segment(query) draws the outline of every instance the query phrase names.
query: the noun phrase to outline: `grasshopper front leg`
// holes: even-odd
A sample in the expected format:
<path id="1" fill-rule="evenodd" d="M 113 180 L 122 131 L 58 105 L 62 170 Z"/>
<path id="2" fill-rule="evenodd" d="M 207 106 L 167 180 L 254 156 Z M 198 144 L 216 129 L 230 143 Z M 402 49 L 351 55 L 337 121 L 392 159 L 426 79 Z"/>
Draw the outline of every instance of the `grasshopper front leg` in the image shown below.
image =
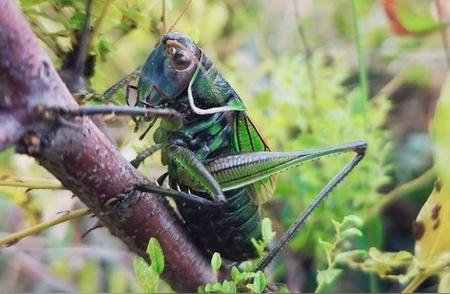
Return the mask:
<path id="1" fill-rule="evenodd" d="M 164 119 L 173 124 L 174 129 L 180 129 L 183 125 L 183 115 L 173 109 L 165 108 L 148 108 L 112 105 L 102 106 L 80 106 L 76 108 L 52 107 L 54 106 L 37 105 L 34 109 L 35 115 L 45 120 L 54 121 L 64 117 L 77 117 L 82 116 L 105 115 L 110 114 L 128 116 L 139 116 Z"/>

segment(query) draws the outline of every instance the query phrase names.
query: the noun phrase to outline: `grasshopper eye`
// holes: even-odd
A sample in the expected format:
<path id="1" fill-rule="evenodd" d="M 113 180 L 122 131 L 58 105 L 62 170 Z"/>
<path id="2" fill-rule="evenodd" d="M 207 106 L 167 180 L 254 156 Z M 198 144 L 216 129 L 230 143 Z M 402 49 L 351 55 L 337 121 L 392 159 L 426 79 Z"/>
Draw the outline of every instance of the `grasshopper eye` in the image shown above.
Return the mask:
<path id="1" fill-rule="evenodd" d="M 177 49 L 174 47 L 172 46 L 167 49 L 168 53 L 170 56 L 174 56 L 177 52 Z"/>
<path id="2" fill-rule="evenodd" d="M 180 71 L 187 69 L 190 66 L 192 62 L 190 56 L 183 50 L 179 50 L 172 56 L 171 63 L 171 67 L 177 70 L 181 70 Z"/>

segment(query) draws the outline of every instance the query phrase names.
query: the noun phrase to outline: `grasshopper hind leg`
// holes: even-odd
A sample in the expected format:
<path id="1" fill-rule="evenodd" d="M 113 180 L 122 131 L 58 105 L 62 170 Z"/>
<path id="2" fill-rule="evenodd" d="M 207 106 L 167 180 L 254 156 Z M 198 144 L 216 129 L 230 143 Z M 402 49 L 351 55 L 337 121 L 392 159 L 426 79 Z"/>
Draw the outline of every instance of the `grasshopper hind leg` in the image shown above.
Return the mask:
<path id="1" fill-rule="evenodd" d="M 367 146 L 365 142 L 359 141 L 347 145 L 347 150 L 343 150 L 340 147 L 340 152 L 345 151 L 352 151 L 356 153 L 355 157 L 340 170 L 322 189 L 314 198 L 311 203 L 297 218 L 274 247 L 266 254 L 255 268 L 253 272 L 260 271 L 264 271 L 264 270 L 284 247 L 294 236 L 305 223 L 307 219 L 315 209 L 329 194 L 358 164 L 363 158 L 365 154 Z"/>

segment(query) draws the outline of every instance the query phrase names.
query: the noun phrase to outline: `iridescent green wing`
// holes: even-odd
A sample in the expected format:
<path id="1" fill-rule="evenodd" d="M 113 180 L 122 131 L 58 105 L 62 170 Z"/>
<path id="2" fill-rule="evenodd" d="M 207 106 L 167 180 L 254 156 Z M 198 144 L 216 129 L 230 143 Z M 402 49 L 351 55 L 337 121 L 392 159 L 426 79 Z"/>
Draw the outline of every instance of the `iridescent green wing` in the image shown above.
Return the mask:
<path id="1" fill-rule="evenodd" d="M 234 151 L 238 153 L 243 152 L 266 151 L 270 151 L 270 149 L 254 125 L 245 112 L 236 112 L 234 127 L 233 145 Z M 269 200 L 273 193 L 275 186 L 275 178 L 272 176 L 249 185 L 247 189 L 252 200 L 255 204 L 259 205 Z"/>

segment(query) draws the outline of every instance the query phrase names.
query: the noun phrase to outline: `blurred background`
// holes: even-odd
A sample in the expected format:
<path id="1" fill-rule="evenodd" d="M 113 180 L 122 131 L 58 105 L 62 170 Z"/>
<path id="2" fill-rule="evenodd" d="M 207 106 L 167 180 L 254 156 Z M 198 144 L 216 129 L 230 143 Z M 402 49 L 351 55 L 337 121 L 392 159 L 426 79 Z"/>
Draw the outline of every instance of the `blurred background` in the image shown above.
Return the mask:
<path id="1" fill-rule="evenodd" d="M 195 40 L 245 102 L 249 115 L 274 151 L 295 151 L 360 140 L 367 140 L 369 148 L 365 159 L 316 211 L 270 269 L 268 281 L 285 284 L 292 291 L 315 291 L 318 281 L 318 271 L 330 269 L 328 242 L 334 243 L 337 232 L 332 220 L 340 222 L 345 216 L 355 215 L 362 219 L 361 236 L 349 238 L 337 251 L 355 249 L 366 251 L 373 247 L 383 252 L 414 251 L 413 221 L 432 189 L 434 182 L 432 143 L 429 127 L 448 67 L 445 26 L 450 6 L 449 1 L 311 0 L 225 0 L 194 0 L 173 30 L 189 34 Z M 7 292 L 113 292 L 140 291 L 132 269 L 133 255 L 104 228 L 97 229 L 82 238 L 83 233 L 97 224 L 95 218 L 85 217 L 53 227 L 0 251 L 0 290 Z M 95 32 L 85 74 L 90 80 L 90 90 L 100 93 L 142 64 L 164 31 L 161 0 L 95 0 L 92 25 Z M 277 175 L 277 189 L 273 199 L 263 207 L 264 214 L 270 218 L 279 237 L 325 184 L 350 160 L 352 155 L 330 156 Z M 21 8 L 57 67 L 66 69 L 77 47 L 76 40 L 83 27 L 86 9 L 84 1 L 64 0 L 20 0 Z M 6 187 L 0 188 L 1 236 L 56 217 L 62 212 L 84 206 L 70 192 Z M 364 292 L 399 292 L 402 288 L 396 279 L 384 279 L 363 269 L 347 265 L 335 266 L 327 291 Z M 131 120 L 106 117 L 108 134 L 115 140 L 126 158 L 132 159 L 137 152 L 152 144 L 151 135 L 140 141 Z M 0 177 L 54 179 L 31 158 L 9 150 L 0 154 Z M 165 0 L 165 28 L 171 27 L 185 6 L 187 1 Z M 164 172 L 157 153 L 140 168 L 150 179 Z M 124 104 L 124 90 L 113 97 L 112 103 Z M 433 291 L 434 280 L 430 280 L 420 289 Z M 162 284 L 160 290 L 167 291 L 169 286 Z"/>

